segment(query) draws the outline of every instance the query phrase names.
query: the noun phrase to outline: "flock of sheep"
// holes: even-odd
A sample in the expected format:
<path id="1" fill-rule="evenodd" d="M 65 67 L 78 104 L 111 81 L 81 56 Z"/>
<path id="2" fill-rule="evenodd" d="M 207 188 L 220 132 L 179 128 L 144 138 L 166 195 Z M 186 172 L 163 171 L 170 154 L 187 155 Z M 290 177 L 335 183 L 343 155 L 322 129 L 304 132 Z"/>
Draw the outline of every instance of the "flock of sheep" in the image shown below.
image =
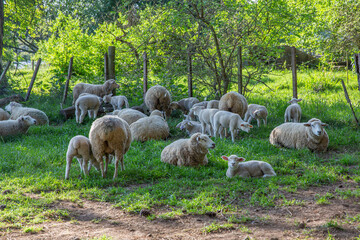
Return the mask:
<path id="1" fill-rule="evenodd" d="M 171 134 L 166 118 L 170 116 L 172 110 L 179 109 L 184 113 L 185 119 L 176 126 L 186 131 L 190 138 L 175 141 L 164 148 L 161 154 L 161 162 L 179 166 L 192 166 L 205 165 L 209 162 L 206 156 L 209 150 L 215 148 L 215 144 L 209 137 L 214 136 L 227 137 L 229 130 L 233 143 L 239 131 L 249 132 L 253 127 L 250 123 L 254 118 L 256 121 L 259 128 L 262 120 L 266 126 L 268 113 L 265 106 L 254 104 L 248 104 L 244 96 L 236 92 L 230 92 L 223 95 L 220 100 L 205 101 L 201 102 L 196 98 L 186 98 L 176 102 L 171 100 L 171 94 L 165 87 L 157 85 L 150 88 L 145 95 L 143 104 L 129 108 L 128 99 L 124 96 L 112 96 L 113 90 L 120 87 L 115 80 L 107 80 L 103 85 L 80 83 L 73 88 L 73 103 L 75 107 L 76 122 L 81 124 L 88 113 L 89 118 L 94 118 L 89 134 L 89 138 L 79 135 L 72 138 L 69 143 L 66 158 L 65 180 L 69 178 L 69 173 L 72 160 L 76 156 L 83 174 L 88 175 L 92 165 L 100 171 L 103 178 L 107 175 L 108 164 L 114 159 L 115 164 L 114 179 L 118 176 L 118 164 L 124 170 L 124 156 L 129 149 L 132 141 L 141 141 L 166 139 Z M 313 151 L 326 151 L 329 141 L 327 133 L 322 127 L 327 125 L 314 117 L 307 122 L 300 124 L 301 114 L 300 99 L 293 98 L 285 112 L 285 122 L 272 130 L 269 140 L 274 146 L 299 149 L 307 148 Z M 12 102 L 4 108 L 0 110 L 0 136 L 5 136 L 26 133 L 30 126 L 48 124 L 49 121 L 45 113 L 37 109 L 24 107 L 20 103 Z M 225 176 L 256 177 L 269 177 L 277 175 L 270 164 L 262 161 L 247 161 L 243 158 L 235 155 L 220 157 L 228 162 L 228 169 Z M 100 107 L 103 102 L 112 104 L 114 111 L 102 117 L 95 119 Z"/>

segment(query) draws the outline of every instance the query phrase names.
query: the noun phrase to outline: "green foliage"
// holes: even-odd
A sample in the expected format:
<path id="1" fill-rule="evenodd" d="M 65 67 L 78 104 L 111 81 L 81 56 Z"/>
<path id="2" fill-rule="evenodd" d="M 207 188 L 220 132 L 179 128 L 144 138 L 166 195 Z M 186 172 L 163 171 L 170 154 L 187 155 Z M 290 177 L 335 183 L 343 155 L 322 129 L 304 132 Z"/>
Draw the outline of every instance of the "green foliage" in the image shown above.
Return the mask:
<path id="1" fill-rule="evenodd" d="M 232 224 L 219 224 L 215 222 L 213 223 L 208 226 L 204 227 L 202 231 L 204 232 L 202 233 L 213 233 L 220 232 L 224 230 L 229 230 L 234 229 L 234 225 Z"/>

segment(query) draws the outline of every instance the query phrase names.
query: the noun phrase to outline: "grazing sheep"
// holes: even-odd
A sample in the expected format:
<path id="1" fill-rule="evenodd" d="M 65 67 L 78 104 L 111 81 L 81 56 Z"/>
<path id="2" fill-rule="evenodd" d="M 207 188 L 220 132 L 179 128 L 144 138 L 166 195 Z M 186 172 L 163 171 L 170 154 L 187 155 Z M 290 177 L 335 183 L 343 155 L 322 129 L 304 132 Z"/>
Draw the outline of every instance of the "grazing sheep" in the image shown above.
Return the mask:
<path id="1" fill-rule="evenodd" d="M 199 100 L 197 98 L 193 97 L 188 97 L 190 98 L 185 98 L 178 101 L 171 102 L 170 106 L 171 110 L 180 109 L 184 114 L 188 114 L 189 110 L 191 109 L 194 104 L 199 103 Z"/>
<path id="2" fill-rule="evenodd" d="M 269 140 L 271 144 L 280 147 L 293 148 L 298 149 L 307 148 L 312 151 L 318 151 L 316 152 L 326 151 L 329 142 L 329 138 L 325 130 L 323 127 L 328 125 L 326 123 L 322 123 L 320 119 L 312 118 L 306 123 L 284 123 L 272 130 Z"/>
<path id="3" fill-rule="evenodd" d="M 142 105 L 136 106 L 131 107 L 131 109 L 137 110 L 147 115 L 147 116 L 150 115 L 150 112 L 145 103 L 140 104 Z"/>
<path id="4" fill-rule="evenodd" d="M 110 103 L 112 106 L 114 110 L 121 110 L 125 105 L 125 108 L 129 108 L 129 106 L 128 99 L 124 96 L 121 95 L 117 96 L 112 96 L 112 94 L 108 94 L 110 95 L 105 95 L 103 98 L 104 103 Z"/>
<path id="5" fill-rule="evenodd" d="M 206 135 L 199 133 L 193 135 L 188 139 L 180 139 L 172 143 L 164 148 L 161 154 L 161 161 L 167 163 L 178 166 L 191 166 L 206 165 L 208 162 L 206 155 L 208 153 L 208 149 L 212 149 L 215 148 L 215 143 Z"/>
<path id="6" fill-rule="evenodd" d="M 171 97 L 170 93 L 166 88 L 159 85 L 158 85 L 151 87 L 146 93 L 144 101 L 150 112 L 157 110 L 165 112 L 167 117 L 169 117 L 171 112 L 170 105 L 171 101 Z"/>
<path id="7" fill-rule="evenodd" d="M 219 102 L 219 110 L 222 110 L 231 112 L 239 114 L 241 118 L 244 118 L 246 112 L 248 108 L 248 104 L 246 98 L 242 95 L 239 93 L 232 91 L 231 92 L 224 94 L 221 98 Z"/>
<path id="8" fill-rule="evenodd" d="M 29 127 L 35 124 L 38 121 L 30 116 L 21 116 L 14 120 L 8 120 L 0 121 L 0 136 L 2 137 L 7 136 L 20 134 L 24 134 L 28 131 Z"/>
<path id="9" fill-rule="evenodd" d="M 291 119 L 293 122 L 300 123 L 301 117 L 301 106 L 297 103 L 303 100 L 301 99 L 292 98 L 288 103 L 290 103 L 290 105 L 286 108 L 285 113 L 285 122 L 291 122 Z"/>
<path id="10" fill-rule="evenodd" d="M 119 88 L 119 86 L 114 79 L 110 79 L 106 81 L 104 82 L 106 83 L 99 85 L 92 84 L 80 83 L 76 84 L 73 89 L 73 106 L 81 93 L 88 93 L 96 95 L 100 97 L 104 97 L 106 95 L 112 93 L 113 89 Z"/>
<path id="11" fill-rule="evenodd" d="M 265 126 L 266 126 L 267 122 L 268 111 L 267 111 L 266 107 L 261 105 L 255 104 L 250 104 L 249 106 L 248 104 L 248 109 L 245 115 L 244 121 L 251 123 L 252 119 L 256 119 L 258 127 L 260 127 L 260 120 L 262 119 Z"/>
<path id="12" fill-rule="evenodd" d="M 248 133 L 253 126 L 251 125 L 247 122 L 243 121 L 241 117 L 238 114 L 226 111 L 218 111 L 214 116 L 212 119 L 212 123 L 214 131 L 214 136 L 216 137 L 218 132 L 220 131 L 220 137 L 223 138 L 223 133 L 222 135 L 223 130 L 224 130 L 226 134 L 226 130 L 228 127 L 231 133 L 232 141 L 235 142 L 235 140 L 236 130 L 239 129 Z"/>
<path id="13" fill-rule="evenodd" d="M 180 130 L 184 130 L 185 129 L 188 135 L 191 136 L 196 133 L 200 133 L 202 132 L 202 128 L 201 123 L 196 121 L 192 121 L 185 119 L 176 126 L 176 128 L 180 128 Z"/>
<path id="14" fill-rule="evenodd" d="M 202 133 L 205 134 L 205 132 L 207 129 L 210 136 L 214 134 L 214 131 L 212 125 L 213 118 L 216 113 L 221 110 L 215 109 L 201 109 L 200 107 L 196 107 L 194 110 L 194 114 L 197 115 L 202 126 Z"/>
<path id="15" fill-rule="evenodd" d="M 204 108 L 202 109 L 207 108 L 208 102 L 210 101 L 202 101 L 202 102 L 194 104 L 190 110 L 189 111 L 188 116 L 187 114 L 187 119 L 190 120 L 194 121 L 197 120 L 195 115 L 194 112 L 194 108 L 199 107 Z"/>
<path id="16" fill-rule="evenodd" d="M 75 156 L 79 162 L 80 168 L 84 173 L 87 177 L 89 174 L 89 172 L 92 164 L 97 169 L 99 169 L 99 164 L 94 158 L 92 153 L 90 140 L 86 137 L 81 135 L 77 135 L 70 140 L 67 151 L 66 156 L 66 162 L 65 179 L 69 179 L 69 173 L 72 161 Z"/>
<path id="17" fill-rule="evenodd" d="M 20 103 L 12 102 L 11 102 L 5 107 L 6 111 L 7 111 L 11 113 L 10 119 L 15 120 L 19 118 L 17 117 L 24 116 L 30 116 L 36 120 L 36 125 L 42 125 L 49 124 L 49 120 L 47 116 L 43 111 L 33 108 L 23 107 Z"/>
<path id="18" fill-rule="evenodd" d="M 141 118 L 148 117 L 148 116 L 141 112 L 130 108 L 124 108 L 126 109 L 119 110 L 115 110 L 113 113 L 113 115 L 116 115 L 124 120 L 130 125 L 135 122 Z"/>
<path id="19" fill-rule="evenodd" d="M 145 117 L 138 120 L 130 125 L 130 129 L 132 134 L 132 140 L 142 141 L 147 141 L 152 139 L 156 140 L 165 139 L 169 136 L 170 132 L 169 126 L 163 117 L 163 113 L 158 110 L 154 110 L 149 117 Z"/>
<path id="20" fill-rule="evenodd" d="M 210 100 L 208 103 L 206 108 L 211 109 L 219 109 L 219 100 Z"/>
<path id="21" fill-rule="evenodd" d="M 7 120 L 10 118 L 10 114 L 2 109 L 1 107 L 0 110 L 0 121 Z"/>
<path id="22" fill-rule="evenodd" d="M 76 101 L 75 104 L 75 110 L 76 122 L 81 124 L 83 121 L 86 114 L 87 112 L 90 119 L 91 118 L 95 119 L 99 110 L 101 103 L 102 105 L 103 100 L 102 98 L 92 94 L 81 95 Z"/>
<path id="23" fill-rule="evenodd" d="M 105 178 L 107 171 L 109 160 L 109 155 L 115 156 L 115 169 L 113 179 L 115 179 L 118 175 L 118 165 L 120 160 L 122 172 L 124 169 L 124 164 L 123 162 L 124 156 L 129 149 L 131 144 L 131 133 L 130 128 L 127 122 L 116 116 L 106 115 L 102 117 L 97 119 L 92 123 L 91 128 L 89 133 L 89 137 L 94 157 L 100 165 L 101 174 L 103 178 Z M 105 171 L 104 168 L 104 164 L 103 159 L 104 155 L 106 157 L 105 166 Z"/>
<path id="24" fill-rule="evenodd" d="M 246 178 L 249 177 L 264 177 L 262 178 L 276 176 L 276 174 L 272 167 L 269 163 L 261 161 L 254 160 L 243 162 L 241 161 L 245 161 L 245 159 L 241 157 L 239 157 L 235 155 L 232 155 L 228 157 L 226 156 L 222 156 L 222 159 L 228 161 L 228 168 L 226 174 L 226 176 L 230 178 L 238 175 L 238 176 Z"/>

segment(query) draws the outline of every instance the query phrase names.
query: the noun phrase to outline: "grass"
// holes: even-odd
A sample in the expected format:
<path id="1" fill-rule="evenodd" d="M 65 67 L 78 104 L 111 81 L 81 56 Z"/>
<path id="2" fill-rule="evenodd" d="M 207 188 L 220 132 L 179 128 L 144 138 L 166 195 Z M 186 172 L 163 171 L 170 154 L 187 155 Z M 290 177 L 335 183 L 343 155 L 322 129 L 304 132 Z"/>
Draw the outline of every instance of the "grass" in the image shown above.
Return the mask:
<path id="1" fill-rule="evenodd" d="M 99 172 L 92 169 L 89 177 L 81 176 L 78 164 L 73 162 L 69 180 L 64 180 L 65 164 L 65 156 L 68 142 L 75 135 L 88 135 L 91 124 L 87 117 L 82 125 L 76 124 L 74 118 L 66 121 L 59 115 L 61 97 L 61 90 L 54 90 L 50 97 L 47 88 L 40 84 L 35 85 L 30 100 L 23 105 L 42 109 L 49 117 L 51 126 L 31 127 L 26 135 L 6 137 L 0 145 L 0 203 L 7 205 L 0 213 L 0 229 L 25 228 L 34 224 L 50 220 L 70 220 L 69 215 L 66 211 L 53 210 L 51 205 L 60 200 L 72 201 L 81 205 L 83 199 L 112 202 L 114 206 L 129 212 L 139 213 L 141 209 L 162 209 L 158 216 L 152 210 L 151 220 L 158 217 L 166 219 L 187 214 L 204 214 L 208 212 L 221 212 L 228 217 L 228 224 L 223 225 L 214 223 L 204 228 L 205 233 L 225 229 L 232 229 L 234 225 L 251 221 L 250 217 L 236 215 L 241 209 L 254 206 L 266 208 L 272 208 L 278 205 L 305 205 L 301 199 L 286 199 L 285 193 L 295 193 L 300 189 L 343 182 L 349 179 L 360 183 L 360 152 L 359 148 L 360 133 L 354 121 L 338 80 L 346 76 L 346 72 L 330 72 L 309 70 L 298 71 L 299 84 L 298 95 L 304 100 L 300 103 L 303 113 L 303 122 L 315 116 L 330 125 L 326 129 L 330 138 L 328 153 L 318 154 L 305 150 L 279 149 L 269 144 L 268 137 L 273 128 L 283 122 L 283 115 L 291 96 L 291 71 L 277 71 L 267 77 L 267 84 L 272 90 L 267 87 L 258 85 L 251 94 L 246 96 L 249 103 L 258 103 L 266 106 L 269 112 L 268 125 L 260 128 L 254 127 L 249 134 L 241 132 L 235 143 L 228 139 L 214 139 L 217 148 L 210 150 L 208 166 L 193 168 L 180 168 L 164 164 L 160 160 L 160 155 L 163 148 L 175 140 L 186 136 L 175 127 L 181 119 L 173 116 L 168 121 L 171 131 L 171 137 L 166 141 L 133 142 L 129 151 L 124 157 L 125 171 L 119 173 L 119 177 L 113 182 L 112 177 L 114 166 L 110 166 L 107 178 L 102 179 Z M 266 179 L 257 178 L 247 179 L 234 178 L 230 179 L 225 176 L 227 165 L 219 156 L 235 154 L 246 158 L 267 161 L 274 167 L 278 177 Z M 348 91 L 358 117 L 360 117 L 360 93 L 357 88 L 355 75 L 350 74 Z M 334 197 L 346 198 L 359 196 L 359 188 L 355 191 L 335 191 L 332 195 L 318 196 L 317 202 L 322 205 Z M 21 76 L 10 82 L 18 92 L 24 94 L 26 84 Z M 40 83 L 45 83 L 49 78 L 46 72 L 39 72 Z M 330 222 L 327 227 L 336 227 Z"/>

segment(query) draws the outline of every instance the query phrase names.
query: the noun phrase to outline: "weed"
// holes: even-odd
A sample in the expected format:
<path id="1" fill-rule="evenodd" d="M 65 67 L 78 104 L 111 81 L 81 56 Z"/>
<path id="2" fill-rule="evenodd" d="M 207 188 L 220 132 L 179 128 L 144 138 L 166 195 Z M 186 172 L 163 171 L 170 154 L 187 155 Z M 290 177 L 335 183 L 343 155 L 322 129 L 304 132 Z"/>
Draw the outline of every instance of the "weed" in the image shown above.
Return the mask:
<path id="1" fill-rule="evenodd" d="M 202 229 L 203 234 L 204 233 L 210 233 L 221 232 L 223 230 L 231 230 L 235 228 L 233 224 L 219 224 L 215 222 L 214 222 L 207 226 Z"/>
<path id="2" fill-rule="evenodd" d="M 42 227 L 28 226 L 26 227 L 24 227 L 23 232 L 26 233 L 35 234 L 43 230 L 43 229 Z"/>

